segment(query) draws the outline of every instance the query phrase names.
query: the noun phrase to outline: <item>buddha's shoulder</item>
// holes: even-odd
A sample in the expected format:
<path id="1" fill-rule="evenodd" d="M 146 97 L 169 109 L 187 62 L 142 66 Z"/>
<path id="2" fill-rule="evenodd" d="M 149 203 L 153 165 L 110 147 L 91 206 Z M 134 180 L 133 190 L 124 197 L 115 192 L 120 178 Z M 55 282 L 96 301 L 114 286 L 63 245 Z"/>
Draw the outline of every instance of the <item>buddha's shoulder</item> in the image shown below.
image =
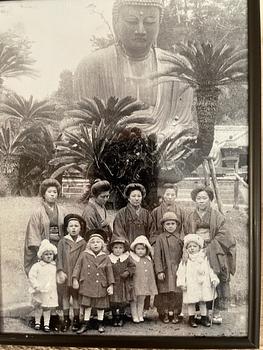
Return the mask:
<path id="1" fill-rule="evenodd" d="M 109 46 L 109 47 L 97 50 L 91 53 L 87 56 L 82 59 L 78 65 L 78 69 L 91 69 L 98 68 L 102 66 L 105 66 L 105 64 L 109 64 L 116 56 L 116 50 L 114 45 Z"/>

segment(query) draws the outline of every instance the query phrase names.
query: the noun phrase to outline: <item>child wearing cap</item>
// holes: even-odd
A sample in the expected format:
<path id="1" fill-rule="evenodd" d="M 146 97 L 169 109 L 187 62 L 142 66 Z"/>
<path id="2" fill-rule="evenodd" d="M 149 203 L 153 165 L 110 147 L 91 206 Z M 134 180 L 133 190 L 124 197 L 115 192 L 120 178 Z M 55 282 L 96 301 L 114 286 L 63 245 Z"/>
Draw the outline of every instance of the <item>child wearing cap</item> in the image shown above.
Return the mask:
<path id="1" fill-rule="evenodd" d="M 183 248 L 183 243 L 178 234 L 178 229 L 180 226 L 180 222 L 177 216 L 174 212 L 166 212 L 163 216 L 161 223 L 163 227 L 163 231 L 157 238 L 154 250 L 154 260 L 155 270 L 157 277 L 158 294 L 155 298 L 155 302 L 154 303 L 157 308 L 160 319 L 165 323 L 169 323 L 170 319 L 175 324 L 179 322 L 179 316 L 182 310 L 182 291 L 177 285 L 177 278 L 176 274 L 182 256 Z"/>
<path id="2" fill-rule="evenodd" d="M 201 324 L 209 328 L 210 324 L 207 314 L 206 302 L 211 301 L 217 297 L 216 287 L 220 281 L 210 266 L 204 250 L 203 251 L 204 242 L 203 238 L 196 234 L 187 234 L 184 239 L 184 246 L 188 253 L 187 262 L 181 261 L 177 273 L 177 285 L 181 287 L 183 291 L 183 303 L 187 305 L 188 309 L 189 321 L 190 326 L 195 328 L 197 325 L 194 317 L 196 308 L 195 307 L 196 303 L 199 303 L 201 318 Z"/>
<path id="3" fill-rule="evenodd" d="M 54 260 L 57 253 L 57 248 L 46 239 L 41 242 L 37 255 L 39 262 L 35 263 L 32 267 L 29 272 L 30 292 L 32 295 L 32 303 L 35 309 L 34 311 L 35 317 L 35 329 L 40 331 L 40 322 L 42 314 L 44 319 L 44 331 L 49 333 L 50 329 L 50 320 L 51 310 L 59 306 L 58 305 L 57 285 L 56 280 L 56 264 Z"/>
<path id="4" fill-rule="evenodd" d="M 110 250 L 111 252 L 109 256 L 112 264 L 113 271 L 115 282 L 113 286 L 113 295 L 110 296 L 110 304 L 113 316 L 113 324 L 116 328 L 117 326 L 122 327 L 124 323 L 124 315 L 125 307 L 134 299 L 133 286 L 133 276 L 135 272 L 135 264 L 129 254 L 127 247 L 127 242 L 123 239 L 117 239 L 112 241 L 110 245 Z"/>
<path id="5" fill-rule="evenodd" d="M 109 295 L 113 295 L 113 290 L 114 278 L 111 261 L 106 253 L 107 250 L 105 241 L 106 237 L 105 232 L 100 229 L 95 229 L 90 231 L 87 245 L 85 250 L 81 254 L 75 266 L 72 277 L 73 283 L 73 288 L 79 290 L 79 294 L 80 304 L 84 312 L 84 322 L 77 332 L 77 334 L 81 334 L 85 332 L 89 329 L 89 324 L 92 308 L 97 309 L 98 325 L 98 331 L 102 334 L 105 330 L 103 324 L 104 314 L 104 310 L 109 307 Z"/>
<path id="6" fill-rule="evenodd" d="M 151 246 L 148 240 L 144 235 L 139 236 L 132 242 L 130 247 L 131 251 L 131 256 L 134 261 L 136 266 L 135 271 L 133 282 L 134 282 L 134 292 L 135 296 L 134 301 L 130 302 L 132 318 L 134 323 L 144 322 L 143 313 L 144 303 L 146 296 L 154 297 L 158 292 L 155 280 L 154 270 L 153 266 L 153 262 L 150 256 L 154 254 Z"/>
<path id="7" fill-rule="evenodd" d="M 86 249 L 86 242 L 82 236 L 86 231 L 86 225 L 84 219 L 80 216 L 76 214 L 68 214 L 64 219 L 64 232 L 65 236 L 59 241 L 58 245 L 57 268 L 57 282 L 63 287 L 61 288 L 62 294 L 62 302 L 64 318 L 61 331 L 65 332 L 69 329 L 71 322 L 69 317 L 70 303 L 70 297 L 72 297 L 73 305 L 73 312 L 74 316 L 72 326 L 72 331 L 77 331 L 79 327 L 79 312 L 78 291 L 72 288 L 72 276 L 73 270 L 80 255 Z"/>

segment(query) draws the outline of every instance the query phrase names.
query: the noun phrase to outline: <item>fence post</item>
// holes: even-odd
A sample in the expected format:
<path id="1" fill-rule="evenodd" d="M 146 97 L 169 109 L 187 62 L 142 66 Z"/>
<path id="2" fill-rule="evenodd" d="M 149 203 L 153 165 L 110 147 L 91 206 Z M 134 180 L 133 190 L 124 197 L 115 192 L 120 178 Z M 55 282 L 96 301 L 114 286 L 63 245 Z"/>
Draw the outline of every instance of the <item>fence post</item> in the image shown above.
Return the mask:
<path id="1" fill-rule="evenodd" d="M 211 176 L 216 198 L 218 209 L 223 215 L 223 205 L 220 196 L 219 188 L 217 179 L 214 165 L 212 157 L 207 157 L 207 159 L 210 171 Z"/>
<path id="2" fill-rule="evenodd" d="M 239 199 L 239 181 L 238 177 L 236 177 L 234 185 L 234 201 L 233 208 L 235 209 L 239 209 L 239 203 L 238 205 Z M 235 164 L 234 169 L 236 174 L 238 175 L 238 160 Z"/>

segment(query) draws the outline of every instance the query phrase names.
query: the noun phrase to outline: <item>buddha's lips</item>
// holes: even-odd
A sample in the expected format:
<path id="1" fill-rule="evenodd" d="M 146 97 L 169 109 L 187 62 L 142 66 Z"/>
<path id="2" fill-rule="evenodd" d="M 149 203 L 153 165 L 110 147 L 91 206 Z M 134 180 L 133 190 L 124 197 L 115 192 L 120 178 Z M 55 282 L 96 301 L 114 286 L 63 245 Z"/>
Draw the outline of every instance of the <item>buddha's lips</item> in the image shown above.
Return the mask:
<path id="1" fill-rule="evenodd" d="M 136 37 L 135 36 L 134 41 L 139 42 L 145 43 L 146 42 L 146 38 L 144 37 Z"/>

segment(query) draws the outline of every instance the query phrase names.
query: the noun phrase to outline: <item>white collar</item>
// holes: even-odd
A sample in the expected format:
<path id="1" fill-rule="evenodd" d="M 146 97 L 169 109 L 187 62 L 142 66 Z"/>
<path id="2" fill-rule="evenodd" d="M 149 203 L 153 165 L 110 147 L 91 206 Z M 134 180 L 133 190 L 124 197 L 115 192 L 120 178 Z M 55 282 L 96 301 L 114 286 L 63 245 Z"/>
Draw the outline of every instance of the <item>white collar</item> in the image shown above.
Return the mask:
<path id="1" fill-rule="evenodd" d="M 102 251 L 101 251 L 96 255 L 94 252 L 87 248 L 85 251 L 85 252 L 89 253 L 89 254 L 94 256 L 95 257 L 101 256 L 102 255 L 106 255 L 106 253 Z"/>
<path id="2" fill-rule="evenodd" d="M 131 251 L 130 254 L 130 255 L 133 259 L 134 260 L 137 262 L 138 262 L 142 259 L 140 257 L 135 254 L 135 253 Z M 151 259 L 149 255 L 145 256 L 145 258 L 147 258 L 150 262 L 151 260 Z"/>
<path id="3" fill-rule="evenodd" d="M 83 237 L 79 236 L 81 235 L 78 236 L 76 241 L 75 242 L 69 233 L 68 235 L 64 236 L 64 238 L 69 240 L 75 243 L 77 243 L 82 240 L 83 240 Z"/>
<path id="4" fill-rule="evenodd" d="M 110 259 L 113 264 L 115 264 L 119 259 L 120 261 L 121 262 L 126 261 L 129 256 L 130 255 L 128 251 L 119 256 L 115 256 L 112 252 L 109 256 Z"/>

